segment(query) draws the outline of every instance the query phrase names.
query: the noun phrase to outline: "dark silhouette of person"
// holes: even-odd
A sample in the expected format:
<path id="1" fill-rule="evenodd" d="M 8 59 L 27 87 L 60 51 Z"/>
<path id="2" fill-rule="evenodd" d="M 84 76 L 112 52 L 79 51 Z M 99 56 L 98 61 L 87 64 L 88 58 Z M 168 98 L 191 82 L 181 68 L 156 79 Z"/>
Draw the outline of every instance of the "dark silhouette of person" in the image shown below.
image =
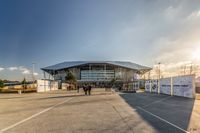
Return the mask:
<path id="1" fill-rule="evenodd" d="M 77 89 L 78 94 L 79 92 L 80 86 L 78 84 Z"/>
<path id="2" fill-rule="evenodd" d="M 91 90 L 92 88 L 90 84 L 87 88 L 89 96 L 90 94 L 91 96 Z"/>
<path id="3" fill-rule="evenodd" d="M 87 94 L 87 88 L 84 84 L 83 87 L 83 89 L 85 93 L 86 96 Z"/>

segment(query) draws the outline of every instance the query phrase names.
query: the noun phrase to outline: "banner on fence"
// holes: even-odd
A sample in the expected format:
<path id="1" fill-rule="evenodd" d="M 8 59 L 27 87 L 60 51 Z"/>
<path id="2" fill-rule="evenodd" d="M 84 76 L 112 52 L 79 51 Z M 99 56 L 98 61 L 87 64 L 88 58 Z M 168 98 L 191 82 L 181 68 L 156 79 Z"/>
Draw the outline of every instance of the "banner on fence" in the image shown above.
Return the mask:
<path id="1" fill-rule="evenodd" d="M 150 81 L 146 81 L 145 84 L 145 91 L 147 92 L 151 92 L 151 81 L 149 80 Z"/>
<path id="2" fill-rule="evenodd" d="M 162 78 L 164 79 L 160 79 L 160 93 L 165 94 L 171 95 L 171 78 Z"/>
<path id="3" fill-rule="evenodd" d="M 148 92 L 153 92 L 157 93 L 158 91 L 158 80 L 148 80 L 150 81 L 146 81 L 145 84 L 145 91 Z"/>
<path id="4" fill-rule="evenodd" d="M 194 98 L 195 96 L 195 76 L 193 75 L 186 75 L 184 76 L 179 76 L 175 77 L 165 78 L 160 79 L 160 81 L 156 83 L 156 81 L 154 80 L 147 81 L 145 84 L 145 91 L 148 92 L 158 92 L 158 83 L 160 87 L 160 93 L 165 94 L 179 96 L 183 97 Z"/>
<path id="5" fill-rule="evenodd" d="M 158 80 L 152 80 L 151 85 L 151 92 L 159 93 L 158 92 Z"/>
<path id="6" fill-rule="evenodd" d="M 194 97 L 195 89 L 195 77 L 192 75 L 188 75 L 190 76 L 173 77 L 173 95 L 179 96 L 192 98 Z"/>

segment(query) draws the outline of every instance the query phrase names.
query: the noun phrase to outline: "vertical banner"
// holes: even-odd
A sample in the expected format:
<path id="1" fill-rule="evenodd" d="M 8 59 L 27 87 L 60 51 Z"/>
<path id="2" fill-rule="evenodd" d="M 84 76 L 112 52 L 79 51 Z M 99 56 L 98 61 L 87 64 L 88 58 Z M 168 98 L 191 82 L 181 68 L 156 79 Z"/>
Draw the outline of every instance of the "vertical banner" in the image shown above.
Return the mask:
<path id="1" fill-rule="evenodd" d="M 151 92 L 151 81 L 149 80 L 145 82 L 145 91 L 147 92 Z"/>
<path id="2" fill-rule="evenodd" d="M 148 92 L 158 93 L 158 80 L 148 80 L 150 81 L 146 81 L 145 84 L 145 91 Z"/>
<path id="3" fill-rule="evenodd" d="M 151 92 L 158 93 L 158 80 L 152 80 L 151 83 Z"/>

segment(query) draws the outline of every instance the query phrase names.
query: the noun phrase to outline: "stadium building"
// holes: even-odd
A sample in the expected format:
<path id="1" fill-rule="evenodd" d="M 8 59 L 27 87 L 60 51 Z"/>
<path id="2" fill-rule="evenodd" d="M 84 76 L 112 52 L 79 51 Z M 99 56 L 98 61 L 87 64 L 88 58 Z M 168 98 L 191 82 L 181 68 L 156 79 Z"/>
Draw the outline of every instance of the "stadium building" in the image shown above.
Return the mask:
<path id="1" fill-rule="evenodd" d="M 144 74 L 145 73 L 151 70 L 151 68 L 137 64 L 131 62 L 117 61 L 68 61 L 70 62 L 65 62 L 57 64 L 43 68 L 40 68 L 43 70 L 45 79 L 51 79 L 60 81 L 64 82 L 65 81 L 66 73 L 70 71 L 74 76 L 79 84 L 88 83 L 92 83 L 96 85 L 105 85 L 110 82 L 114 79 L 118 82 L 124 83 L 125 82 L 131 82 L 138 79 L 138 75 Z"/>

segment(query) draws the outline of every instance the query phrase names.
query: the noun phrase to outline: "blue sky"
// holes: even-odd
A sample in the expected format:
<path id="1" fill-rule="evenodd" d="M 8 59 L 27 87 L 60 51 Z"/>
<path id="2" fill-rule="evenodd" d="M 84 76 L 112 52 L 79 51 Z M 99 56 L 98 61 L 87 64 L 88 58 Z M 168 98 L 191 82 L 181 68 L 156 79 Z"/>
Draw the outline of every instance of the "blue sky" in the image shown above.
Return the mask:
<path id="1" fill-rule="evenodd" d="M 38 77 L 42 77 L 40 68 L 65 61 L 78 60 L 119 60 L 130 61 L 149 66 L 153 66 L 157 62 L 164 62 L 168 63 L 175 62 L 182 62 L 192 60 L 192 53 L 200 48 L 200 1 L 196 0 L 192 1 L 188 0 L 166 0 L 162 1 L 158 0 L 16 0 L 0 0 L 0 78 L 5 79 L 20 80 L 24 77 L 28 77 L 32 66 L 32 62 L 36 63 L 36 68 L 35 72 L 39 74 Z"/>

